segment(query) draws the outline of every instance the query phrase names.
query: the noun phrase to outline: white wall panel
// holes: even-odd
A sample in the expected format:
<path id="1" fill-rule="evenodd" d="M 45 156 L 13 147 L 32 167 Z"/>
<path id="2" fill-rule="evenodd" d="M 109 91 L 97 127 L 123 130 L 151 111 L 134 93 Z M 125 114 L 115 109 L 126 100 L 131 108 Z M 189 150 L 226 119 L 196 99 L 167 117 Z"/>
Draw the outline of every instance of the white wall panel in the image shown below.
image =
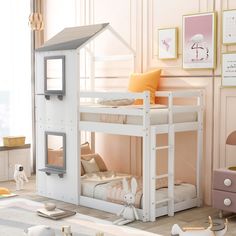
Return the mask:
<path id="1" fill-rule="evenodd" d="M 75 0 L 43 0 L 45 1 L 44 8 L 44 19 L 46 27 L 45 26 L 44 35 L 46 41 L 62 30 L 66 27 L 71 27 L 76 25 L 77 17 L 79 17 L 79 12 L 76 12 L 77 6 L 77 1 Z"/>

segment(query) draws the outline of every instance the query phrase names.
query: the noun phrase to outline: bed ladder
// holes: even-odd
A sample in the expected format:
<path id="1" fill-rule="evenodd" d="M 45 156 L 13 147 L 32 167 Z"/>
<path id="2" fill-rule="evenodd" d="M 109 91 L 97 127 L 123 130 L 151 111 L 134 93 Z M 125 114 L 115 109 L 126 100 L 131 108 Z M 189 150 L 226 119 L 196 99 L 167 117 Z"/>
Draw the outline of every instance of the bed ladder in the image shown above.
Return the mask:
<path id="1" fill-rule="evenodd" d="M 169 122 L 168 123 L 168 142 L 166 146 L 157 146 L 157 142 L 156 135 L 159 134 L 163 134 L 167 132 L 162 131 L 155 127 L 151 128 L 151 149 L 150 172 L 150 193 L 151 191 L 150 198 L 150 203 L 151 201 L 150 208 L 150 220 L 155 222 L 156 214 L 156 208 L 157 204 L 159 204 L 167 202 L 167 208 L 168 216 L 174 216 L 174 167 L 175 139 L 175 132 L 173 122 L 173 97 L 170 93 L 168 103 L 169 113 L 168 118 Z M 159 201 L 156 198 L 156 180 L 166 177 L 168 178 L 168 191 L 167 198 L 163 199 Z M 156 173 L 157 170 L 156 165 L 159 158 L 163 158 L 162 156 L 158 155 L 158 151 L 166 149 L 169 151 L 167 156 L 168 160 L 168 171 L 166 174 L 158 175 Z"/>

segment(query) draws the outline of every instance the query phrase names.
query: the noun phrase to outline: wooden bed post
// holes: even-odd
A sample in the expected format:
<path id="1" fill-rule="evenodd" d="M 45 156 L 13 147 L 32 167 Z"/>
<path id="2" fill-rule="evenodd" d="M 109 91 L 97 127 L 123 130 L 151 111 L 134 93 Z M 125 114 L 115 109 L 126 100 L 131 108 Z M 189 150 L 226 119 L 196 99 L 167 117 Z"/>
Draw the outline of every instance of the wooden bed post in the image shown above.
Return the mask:
<path id="1" fill-rule="evenodd" d="M 145 222 L 150 220 L 150 93 L 147 91 L 144 92 L 143 107 L 143 113 L 144 111 L 143 118 L 143 159 L 142 163 L 143 163 L 142 167 L 143 171 L 143 221 Z"/>

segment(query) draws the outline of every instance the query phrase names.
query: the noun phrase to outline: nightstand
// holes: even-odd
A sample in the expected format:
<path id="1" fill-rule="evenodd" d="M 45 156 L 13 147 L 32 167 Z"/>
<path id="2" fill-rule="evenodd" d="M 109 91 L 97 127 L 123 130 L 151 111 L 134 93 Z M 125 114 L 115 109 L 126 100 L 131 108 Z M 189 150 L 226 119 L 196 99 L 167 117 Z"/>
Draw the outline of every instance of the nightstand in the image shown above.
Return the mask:
<path id="1" fill-rule="evenodd" d="M 213 207 L 218 209 L 221 210 L 220 215 L 221 217 L 223 209 L 225 211 L 232 212 L 236 212 L 236 171 L 232 171 L 227 169 L 218 169 L 214 171 L 213 180 Z"/>

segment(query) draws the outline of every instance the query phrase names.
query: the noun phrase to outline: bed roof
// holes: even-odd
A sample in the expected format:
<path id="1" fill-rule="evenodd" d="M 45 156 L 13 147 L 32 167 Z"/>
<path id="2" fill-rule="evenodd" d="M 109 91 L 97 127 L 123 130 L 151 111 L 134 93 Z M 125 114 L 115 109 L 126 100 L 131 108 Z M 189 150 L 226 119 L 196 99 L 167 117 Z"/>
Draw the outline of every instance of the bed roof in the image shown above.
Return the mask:
<path id="1" fill-rule="evenodd" d="M 98 24 L 90 25 L 75 27 L 66 28 L 64 29 L 46 42 L 43 46 L 39 47 L 36 51 L 47 51 L 66 50 L 71 50 L 79 48 L 81 46 L 86 44 L 89 40 L 98 35 L 104 29 L 110 24 L 108 23 L 104 23 L 102 24 Z"/>

